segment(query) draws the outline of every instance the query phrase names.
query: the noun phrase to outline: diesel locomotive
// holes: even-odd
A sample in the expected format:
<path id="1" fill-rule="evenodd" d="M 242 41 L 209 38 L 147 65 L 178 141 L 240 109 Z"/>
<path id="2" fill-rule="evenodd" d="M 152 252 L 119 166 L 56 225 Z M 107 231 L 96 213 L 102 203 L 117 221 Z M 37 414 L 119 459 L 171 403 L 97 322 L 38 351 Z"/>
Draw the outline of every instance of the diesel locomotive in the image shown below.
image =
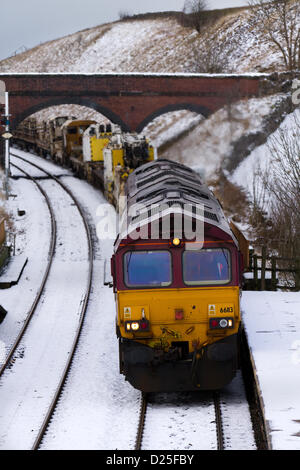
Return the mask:
<path id="1" fill-rule="evenodd" d="M 119 355 L 120 371 L 134 387 L 144 392 L 156 392 L 206 390 L 217 390 L 229 383 L 235 375 L 239 362 L 239 341 L 241 322 L 240 307 L 241 281 L 243 266 L 243 257 L 236 237 L 226 219 L 219 201 L 203 183 L 198 175 L 190 169 L 180 164 L 166 160 L 157 160 L 141 166 L 129 175 L 126 186 L 127 207 L 124 211 L 111 262 L 111 269 L 116 302 L 116 332 L 119 342 Z M 185 223 L 190 227 L 189 231 L 178 231 Z M 199 233 L 194 229 L 197 225 L 202 228 Z"/>

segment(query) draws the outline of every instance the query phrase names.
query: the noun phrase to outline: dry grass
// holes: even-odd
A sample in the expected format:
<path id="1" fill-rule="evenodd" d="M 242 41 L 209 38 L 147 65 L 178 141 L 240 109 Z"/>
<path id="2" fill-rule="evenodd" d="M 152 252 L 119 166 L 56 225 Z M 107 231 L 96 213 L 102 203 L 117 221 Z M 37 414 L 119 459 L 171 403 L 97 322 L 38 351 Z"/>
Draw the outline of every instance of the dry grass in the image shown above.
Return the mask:
<path id="1" fill-rule="evenodd" d="M 208 181 L 209 186 L 212 186 L 215 195 L 221 203 L 224 211 L 227 216 L 230 215 L 235 222 L 248 222 L 249 210 L 249 200 L 243 188 L 235 184 L 230 182 L 226 177 L 222 171 L 220 171 L 215 180 Z"/>

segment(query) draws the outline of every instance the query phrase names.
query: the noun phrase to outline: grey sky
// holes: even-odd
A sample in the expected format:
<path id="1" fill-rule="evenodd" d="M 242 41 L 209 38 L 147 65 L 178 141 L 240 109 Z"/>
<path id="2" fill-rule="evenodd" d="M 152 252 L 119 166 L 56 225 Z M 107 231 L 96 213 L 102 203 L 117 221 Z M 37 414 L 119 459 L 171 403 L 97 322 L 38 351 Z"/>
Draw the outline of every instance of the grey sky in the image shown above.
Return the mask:
<path id="1" fill-rule="evenodd" d="M 155 11 L 162 11 L 181 10 L 185 0 L 81 0 L 13 0 L 1 0 L 0 29 L 1 33 L 0 48 L 0 59 L 10 56 L 16 51 L 21 51 L 23 47 L 30 48 L 42 42 L 61 37 L 74 32 L 118 19 L 120 10 L 133 14 Z M 235 7 L 248 4 L 247 0 L 207 0 L 210 8 L 216 8 Z"/>

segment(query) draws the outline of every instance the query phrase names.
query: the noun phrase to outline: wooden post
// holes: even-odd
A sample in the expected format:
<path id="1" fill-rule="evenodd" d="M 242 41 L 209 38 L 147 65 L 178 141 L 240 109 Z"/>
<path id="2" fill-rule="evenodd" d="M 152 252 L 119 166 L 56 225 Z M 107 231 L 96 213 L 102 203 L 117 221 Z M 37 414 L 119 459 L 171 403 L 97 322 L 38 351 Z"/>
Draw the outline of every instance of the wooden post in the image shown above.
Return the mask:
<path id="1" fill-rule="evenodd" d="M 266 248 L 264 245 L 262 248 L 262 252 L 261 269 L 261 290 L 265 290 L 265 279 L 266 257 L 267 253 Z"/>
<path id="2" fill-rule="evenodd" d="M 274 256 L 272 256 L 271 260 L 272 278 L 271 283 L 273 292 L 274 291 L 276 291 L 277 282 L 276 275 L 276 257 Z"/>
<path id="3" fill-rule="evenodd" d="M 252 271 L 253 265 L 253 253 L 249 251 L 249 270 Z"/>

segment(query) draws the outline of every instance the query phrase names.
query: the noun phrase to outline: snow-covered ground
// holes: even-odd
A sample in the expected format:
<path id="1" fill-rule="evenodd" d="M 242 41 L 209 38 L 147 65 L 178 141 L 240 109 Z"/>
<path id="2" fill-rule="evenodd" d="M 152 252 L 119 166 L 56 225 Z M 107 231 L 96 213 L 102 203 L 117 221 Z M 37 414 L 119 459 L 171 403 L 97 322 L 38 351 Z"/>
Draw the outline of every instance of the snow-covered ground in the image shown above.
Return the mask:
<path id="1" fill-rule="evenodd" d="M 300 450 L 300 292 L 244 292 L 242 298 L 243 319 L 250 347 L 253 357 L 264 406 L 265 415 L 268 425 L 272 448 L 276 450 Z"/>

